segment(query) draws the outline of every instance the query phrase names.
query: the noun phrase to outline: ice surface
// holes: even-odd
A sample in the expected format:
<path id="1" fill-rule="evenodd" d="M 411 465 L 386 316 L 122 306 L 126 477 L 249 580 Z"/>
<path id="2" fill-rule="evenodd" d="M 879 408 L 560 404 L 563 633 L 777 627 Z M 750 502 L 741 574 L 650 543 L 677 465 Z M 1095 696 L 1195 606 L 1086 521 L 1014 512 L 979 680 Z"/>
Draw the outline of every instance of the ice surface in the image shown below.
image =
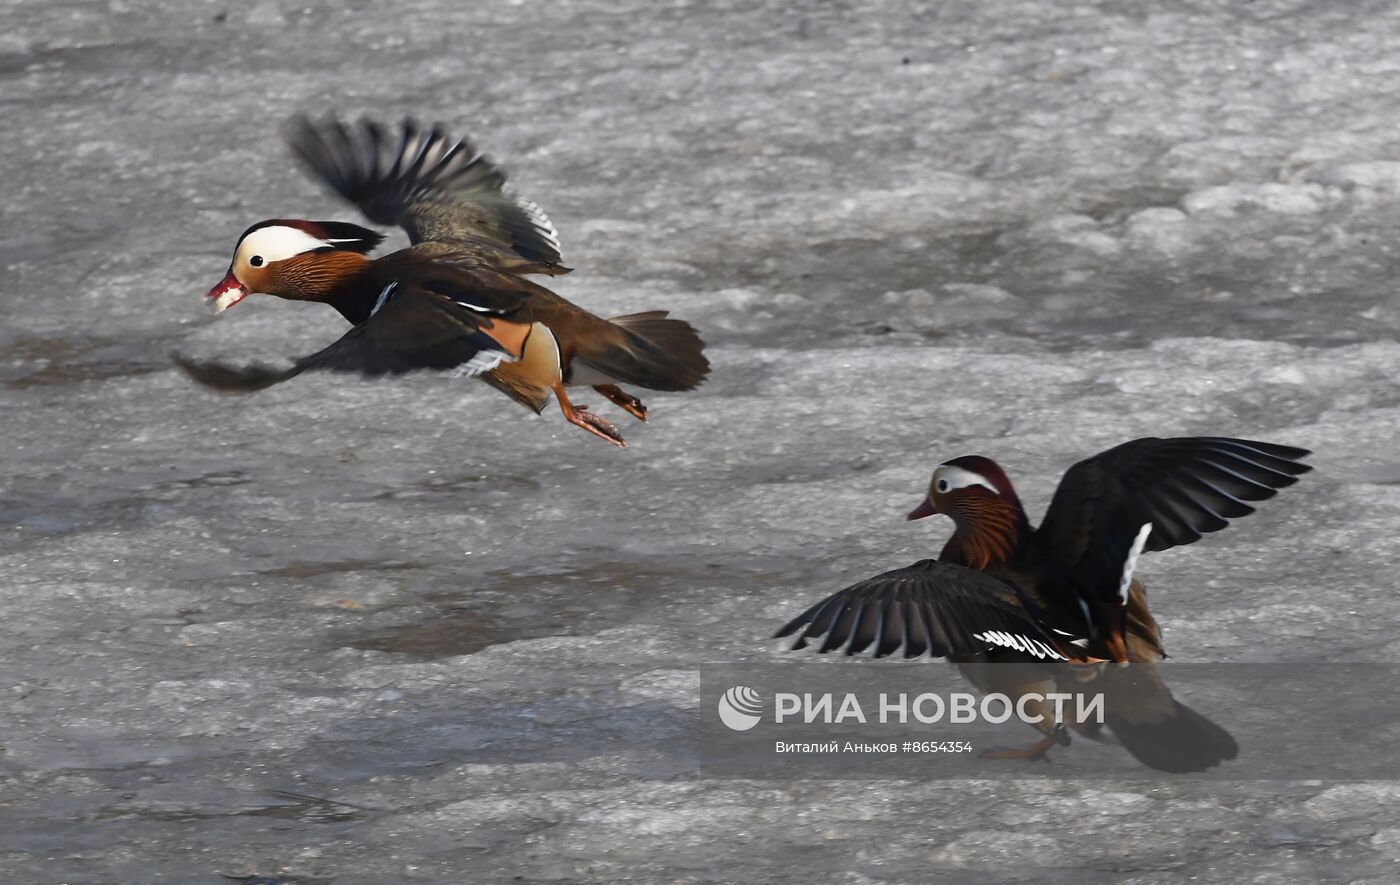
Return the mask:
<path id="1" fill-rule="evenodd" d="M 1316 448 L 1318 472 L 1224 534 L 1141 562 L 1172 655 L 1184 660 L 1397 660 L 1395 575 L 1400 565 L 1400 305 L 1394 293 L 1400 225 L 1400 14 L 1391 4 L 1218 4 L 517 2 L 20 2 L 0 11 L 3 320 L 0 360 L 7 457 L 0 501 L 0 881 L 216 883 L 254 874 L 294 882 L 677 881 L 979 882 L 1392 881 L 1400 844 L 1400 788 L 1390 784 L 1091 784 L 1049 781 L 842 784 L 706 780 L 674 748 L 703 662 L 780 659 L 767 634 L 806 604 L 850 581 L 936 552 L 948 526 L 903 522 L 937 460 L 976 451 L 998 458 L 1037 512 L 1072 461 L 1136 435 L 1237 434 Z M 294 110 L 438 118 L 474 135 L 553 218 L 574 273 L 559 291 L 606 315 L 667 307 L 704 329 L 716 373 L 697 393 L 651 396 L 653 425 L 622 424 L 634 448 L 617 452 L 548 414 L 538 419 L 481 385 L 427 376 L 375 383 L 311 375 L 247 399 L 214 397 L 170 368 L 167 351 L 266 360 L 310 352 L 341 332 L 327 309 L 253 298 L 215 321 L 199 297 L 224 272 L 236 234 L 264 216 L 353 217 L 296 172 L 276 132 Z"/>

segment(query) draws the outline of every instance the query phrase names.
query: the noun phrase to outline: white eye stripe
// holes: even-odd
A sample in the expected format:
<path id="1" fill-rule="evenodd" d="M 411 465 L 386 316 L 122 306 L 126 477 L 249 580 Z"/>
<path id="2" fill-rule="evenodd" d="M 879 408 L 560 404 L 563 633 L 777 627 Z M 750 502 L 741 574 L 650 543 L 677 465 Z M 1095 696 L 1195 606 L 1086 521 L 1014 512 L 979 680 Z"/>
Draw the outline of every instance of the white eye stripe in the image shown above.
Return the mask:
<path id="1" fill-rule="evenodd" d="M 313 250 L 332 246 L 332 241 L 319 239 L 297 228 L 279 225 L 275 225 L 256 230 L 246 236 L 239 245 L 235 259 L 236 264 L 240 259 L 247 260 L 254 256 L 261 256 L 265 263 L 271 263 Z"/>
<path id="2" fill-rule="evenodd" d="M 939 492 L 945 492 L 973 486 L 981 486 L 999 494 L 999 489 L 982 475 L 961 467 L 950 465 L 941 465 L 936 472 L 938 478 L 936 487 Z"/>

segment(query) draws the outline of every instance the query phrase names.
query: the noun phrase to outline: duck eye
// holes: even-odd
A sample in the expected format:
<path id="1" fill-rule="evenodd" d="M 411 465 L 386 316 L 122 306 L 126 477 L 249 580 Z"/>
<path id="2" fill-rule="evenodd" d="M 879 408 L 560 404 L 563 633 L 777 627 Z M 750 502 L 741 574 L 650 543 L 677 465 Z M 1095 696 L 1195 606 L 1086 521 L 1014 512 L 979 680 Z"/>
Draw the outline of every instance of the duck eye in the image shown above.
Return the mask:
<path id="1" fill-rule="evenodd" d="M 253 267 L 259 267 L 263 266 L 265 262 L 263 257 L 259 255 L 254 255 L 249 260 L 249 264 Z"/>
<path id="2" fill-rule="evenodd" d="M 945 493 L 949 491 L 950 485 L 949 481 L 945 478 L 937 480 L 936 488 L 938 492 Z"/>

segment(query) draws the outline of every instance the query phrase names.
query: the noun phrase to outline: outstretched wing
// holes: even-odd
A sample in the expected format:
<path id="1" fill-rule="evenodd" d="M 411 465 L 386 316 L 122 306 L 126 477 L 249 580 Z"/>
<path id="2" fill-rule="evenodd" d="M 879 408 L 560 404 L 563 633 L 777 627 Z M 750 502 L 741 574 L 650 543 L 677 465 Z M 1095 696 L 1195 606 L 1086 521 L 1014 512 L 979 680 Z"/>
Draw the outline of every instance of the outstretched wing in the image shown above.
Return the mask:
<path id="1" fill-rule="evenodd" d="M 256 364 L 237 366 L 216 362 L 201 362 L 172 354 L 175 362 L 199 383 L 225 392 L 249 392 L 263 389 L 310 370 L 349 372 L 374 377 L 423 369 L 448 370 L 469 378 L 488 372 L 504 361 L 514 359 L 498 342 L 482 330 L 482 324 L 504 321 L 481 317 L 470 308 L 440 293 L 395 284 L 387 287 L 374 313 L 324 350 L 297 360 L 289 369 Z"/>
<path id="2" fill-rule="evenodd" d="M 850 656 L 873 646 L 872 657 L 885 657 L 902 649 L 904 658 L 914 658 L 927 653 L 934 657 L 977 654 L 997 648 L 1012 648 L 1045 660 L 1067 660 L 1027 610 L 1014 587 L 970 568 L 935 560 L 925 560 L 901 569 L 891 571 L 851 586 L 817 603 L 776 633 L 776 638 L 797 634 L 793 649 L 805 648 L 810 641 L 822 640 L 817 650 L 822 653 L 842 648 Z"/>
<path id="3" fill-rule="evenodd" d="M 375 224 L 402 226 L 413 242 L 440 242 L 475 251 L 484 263 L 520 272 L 564 273 L 556 230 L 539 207 L 507 189 L 505 175 L 467 139 L 453 139 L 438 124 L 428 129 L 407 118 L 393 134 L 380 124 L 364 118 L 351 126 L 329 115 L 318 122 L 299 115 L 289 123 L 287 138 L 293 151 L 315 176 L 362 211 Z"/>
<path id="4" fill-rule="evenodd" d="M 1266 500 L 1313 468 L 1299 460 L 1309 454 L 1308 450 L 1263 442 L 1218 437 L 1146 438 L 1125 443 L 1073 465 L 1062 479 L 1036 535 L 1043 551 L 1086 600 L 1126 599 L 1138 553 L 1192 543 L 1205 534 L 1225 528 L 1229 521 L 1255 512 L 1247 502 Z"/>

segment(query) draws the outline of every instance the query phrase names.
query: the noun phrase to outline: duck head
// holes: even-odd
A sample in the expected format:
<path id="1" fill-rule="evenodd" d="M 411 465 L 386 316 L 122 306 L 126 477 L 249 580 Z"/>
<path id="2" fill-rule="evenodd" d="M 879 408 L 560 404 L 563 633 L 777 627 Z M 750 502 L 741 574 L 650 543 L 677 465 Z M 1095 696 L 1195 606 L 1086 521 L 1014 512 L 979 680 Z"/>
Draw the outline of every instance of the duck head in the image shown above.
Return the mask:
<path id="1" fill-rule="evenodd" d="M 925 500 L 907 515 L 910 521 L 941 513 L 950 517 L 955 525 L 955 532 L 944 555 L 974 568 L 984 568 L 993 563 L 1007 560 L 1028 532 L 1029 525 L 1019 498 L 1003 470 L 993 460 L 980 456 L 963 456 L 940 464 L 933 473 Z"/>
<path id="2" fill-rule="evenodd" d="M 253 293 L 263 293 L 296 300 L 322 300 L 347 279 L 357 274 L 369 262 L 365 256 L 383 240 L 383 236 L 371 230 L 346 222 L 273 219 L 256 223 L 240 236 L 228 273 L 207 295 L 215 312 L 220 313 Z"/>

